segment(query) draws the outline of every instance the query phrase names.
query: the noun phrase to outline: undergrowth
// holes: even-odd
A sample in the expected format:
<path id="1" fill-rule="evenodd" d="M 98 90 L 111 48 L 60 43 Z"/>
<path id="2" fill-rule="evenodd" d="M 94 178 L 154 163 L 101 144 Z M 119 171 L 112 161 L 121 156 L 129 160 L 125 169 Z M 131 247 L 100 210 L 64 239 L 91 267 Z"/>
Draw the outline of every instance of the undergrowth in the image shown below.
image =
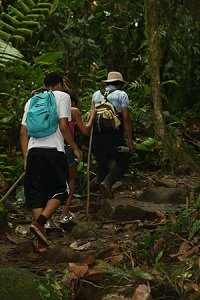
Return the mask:
<path id="1" fill-rule="evenodd" d="M 104 282 L 105 286 L 111 284 L 120 286 L 124 292 L 130 291 L 130 287 L 137 281 L 145 283 L 149 282 L 151 287 L 153 299 L 176 299 L 195 300 L 200 299 L 200 289 L 199 284 L 200 280 L 199 271 L 199 239 L 198 235 L 200 231 L 200 224 L 199 220 L 200 214 L 200 195 L 198 195 L 195 204 L 188 208 L 183 207 L 175 212 L 173 216 L 170 216 L 166 222 L 148 233 L 140 234 L 141 240 L 138 242 L 132 240 L 128 245 L 122 247 L 125 253 L 129 253 L 129 259 L 126 264 L 115 267 L 105 263 L 108 274 Z"/>

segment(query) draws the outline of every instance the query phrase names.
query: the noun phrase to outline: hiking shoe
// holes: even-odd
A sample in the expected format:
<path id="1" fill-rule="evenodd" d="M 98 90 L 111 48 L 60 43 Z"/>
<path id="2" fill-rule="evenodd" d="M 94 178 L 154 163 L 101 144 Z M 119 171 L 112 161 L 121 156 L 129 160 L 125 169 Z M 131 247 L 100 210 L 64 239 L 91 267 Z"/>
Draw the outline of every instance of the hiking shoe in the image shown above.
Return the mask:
<path id="1" fill-rule="evenodd" d="M 75 216 L 72 212 L 69 212 L 68 214 L 61 218 L 60 223 L 65 224 L 66 224 L 73 220 Z"/>
<path id="2" fill-rule="evenodd" d="M 101 182 L 99 187 L 100 187 L 101 192 L 103 193 L 104 197 L 113 199 L 114 197 L 114 195 L 107 183 L 104 181 L 102 182 Z"/>
<path id="3" fill-rule="evenodd" d="M 37 240 L 34 242 L 34 251 L 38 253 L 42 253 L 46 252 L 47 248 L 47 246 L 43 243 Z"/>
<path id="4" fill-rule="evenodd" d="M 48 246 L 49 245 L 49 241 L 48 241 L 45 228 L 40 225 L 37 221 L 33 221 L 31 225 L 30 226 L 30 230 L 37 238 L 39 242 L 43 242 L 44 244 Z"/>

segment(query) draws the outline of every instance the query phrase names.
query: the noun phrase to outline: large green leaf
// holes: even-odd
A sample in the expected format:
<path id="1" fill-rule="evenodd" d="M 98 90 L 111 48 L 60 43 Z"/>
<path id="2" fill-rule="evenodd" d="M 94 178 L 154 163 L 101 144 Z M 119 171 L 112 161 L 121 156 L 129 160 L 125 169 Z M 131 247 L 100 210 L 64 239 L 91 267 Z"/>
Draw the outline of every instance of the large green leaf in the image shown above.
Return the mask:
<path id="1" fill-rule="evenodd" d="M 7 43 L 1 39 L 0 40 L 0 62 L 1 66 L 5 66 L 6 63 L 15 61 L 20 59 L 22 62 L 26 62 L 23 60 L 24 56 L 20 53 L 20 51 L 15 48 L 11 45 Z"/>
<path id="2" fill-rule="evenodd" d="M 46 65 L 50 65 L 55 64 L 58 60 L 62 58 L 63 54 L 63 52 L 50 52 L 48 53 L 47 53 L 43 55 L 39 56 L 34 59 L 35 64 Z"/>

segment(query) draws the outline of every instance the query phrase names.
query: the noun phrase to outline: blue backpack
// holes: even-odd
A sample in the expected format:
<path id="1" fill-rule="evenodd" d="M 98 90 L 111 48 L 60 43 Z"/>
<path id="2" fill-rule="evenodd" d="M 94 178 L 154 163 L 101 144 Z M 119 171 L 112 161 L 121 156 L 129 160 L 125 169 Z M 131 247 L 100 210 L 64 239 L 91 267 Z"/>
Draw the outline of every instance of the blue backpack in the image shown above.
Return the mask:
<path id="1" fill-rule="evenodd" d="M 54 94 L 50 91 L 46 92 L 41 92 L 33 96 L 30 101 L 29 109 L 27 113 L 26 124 L 28 132 L 28 137 L 40 138 L 48 136 L 56 132 L 58 127 L 59 120 L 56 107 L 56 102 Z"/>

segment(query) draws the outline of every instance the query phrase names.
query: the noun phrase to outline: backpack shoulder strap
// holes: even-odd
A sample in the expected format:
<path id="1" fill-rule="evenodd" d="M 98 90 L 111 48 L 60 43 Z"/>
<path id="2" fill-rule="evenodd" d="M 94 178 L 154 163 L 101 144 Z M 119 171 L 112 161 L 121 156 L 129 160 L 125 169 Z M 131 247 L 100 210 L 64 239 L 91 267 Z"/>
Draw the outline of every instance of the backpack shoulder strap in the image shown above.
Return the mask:
<path id="1" fill-rule="evenodd" d="M 110 91 L 107 90 L 103 89 L 105 90 L 100 90 L 100 92 L 103 96 L 105 100 L 109 102 L 108 98 L 107 100 L 108 95 L 115 91 L 116 90 Z"/>

